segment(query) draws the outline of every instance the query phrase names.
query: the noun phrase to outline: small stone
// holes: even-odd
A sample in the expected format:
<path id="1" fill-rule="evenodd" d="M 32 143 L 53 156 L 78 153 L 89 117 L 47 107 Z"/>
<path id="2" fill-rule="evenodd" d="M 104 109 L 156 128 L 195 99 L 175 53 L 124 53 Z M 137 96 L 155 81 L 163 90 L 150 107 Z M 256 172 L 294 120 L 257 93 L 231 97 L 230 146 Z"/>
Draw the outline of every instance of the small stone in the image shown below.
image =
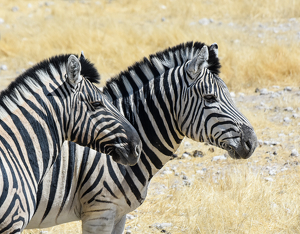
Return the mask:
<path id="1" fill-rule="evenodd" d="M 218 156 L 214 156 L 212 159 L 212 161 L 225 160 L 227 160 L 227 157 L 225 155 L 222 155 Z"/>
<path id="2" fill-rule="evenodd" d="M 188 180 L 188 178 L 184 173 L 182 176 L 183 181 L 184 180 Z"/>
<path id="3" fill-rule="evenodd" d="M 288 92 L 292 91 L 292 88 L 288 86 L 289 87 L 285 87 L 284 90 L 285 91 L 290 91 Z"/>
<path id="4" fill-rule="evenodd" d="M 289 156 L 298 157 L 299 155 L 299 154 L 297 150 L 295 149 L 294 148 L 291 152 L 291 155 Z"/>
<path id="5" fill-rule="evenodd" d="M 255 93 L 257 93 L 261 91 L 259 90 L 261 89 L 257 88 L 255 89 Z"/>
<path id="6" fill-rule="evenodd" d="M 173 174 L 173 172 L 169 170 L 165 170 L 161 173 L 166 175 L 170 174 Z"/>
<path id="7" fill-rule="evenodd" d="M 284 111 L 292 112 L 293 110 L 293 108 L 291 107 L 287 107 L 283 109 L 285 110 Z"/>
<path id="8" fill-rule="evenodd" d="M 268 90 L 265 88 L 261 89 L 260 90 L 260 95 L 265 95 L 269 94 Z"/>
<path id="9" fill-rule="evenodd" d="M 276 141 L 272 141 L 271 140 L 270 145 L 275 146 L 280 144 L 281 143 Z"/>
<path id="10" fill-rule="evenodd" d="M 203 175 L 204 173 L 204 171 L 202 170 L 196 170 L 196 174 L 200 174 Z"/>
<path id="11" fill-rule="evenodd" d="M 4 19 L 0 18 L 0 24 L 4 23 L 5 22 Z"/>
<path id="12" fill-rule="evenodd" d="M 8 69 L 6 65 L 1 65 L 0 69 L 3 70 L 7 70 Z"/>
<path id="13" fill-rule="evenodd" d="M 269 171 L 269 175 L 273 176 L 277 174 L 277 171 L 274 169 Z"/>
<path id="14" fill-rule="evenodd" d="M 13 12 L 17 12 L 19 9 L 19 7 L 18 6 L 14 6 L 12 9 Z"/>
<path id="15" fill-rule="evenodd" d="M 126 214 L 126 219 L 129 220 L 135 219 L 135 216 L 134 216 L 130 214 Z"/>
<path id="16" fill-rule="evenodd" d="M 161 20 L 163 22 L 167 21 L 166 20 L 165 17 L 162 17 Z"/>
<path id="17" fill-rule="evenodd" d="M 215 151 L 214 148 L 210 148 L 207 150 L 213 153 Z"/>
<path id="18" fill-rule="evenodd" d="M 204 19 L 201 19 L 197 22 L 202 25 L 206 25 L 210 24 L 210 20 L 206 18 L 202 18 Z"/>
<path id="19" fill-rule="evenodd" d="M 299 115 L 295 113 L 291 116 L 294 118 L 299 118 Z"/>
<path id="20" fill-rule="evenodd" d="M 45 2 L 45 5 L 48 6 L 54 5 L 54 2 Z"/>
<path id="21" fill-rule="evenodd" d="M 190 157 L 190 153 L 186 152 L 182 154 L 181 158 L 184 159 L 188 159 Z"/>
<path id="22" fill-rule="evenodd" d="M 172 166 L 171 170 L 175 172 L 177 170 L 177 166 Z"/>
<path id="23" fill-rule="evenodd" d="M 196 150 L 193 152 L 193 157 L 203 157 L 204 155 L 204 153 L 202 151 Z"/>
<path id="24" fill-rule="evenodd" d="M 49 231 L 45 231 L 43 230 L 38 233 L 43 234 L 47 234 L 48 232 Z"/>
<path id="25" fill-rule="evenodd" d="M 274 179 L 270 177 L 266 177 L 265 180 L 271 182 L 275 181 L 274 180 Z"/>
<path id="26" fill-rule="evenodd" d="M 154 227 L 158 229 L 162 229 L 170 227 L 172 227 L 172 223 L 156 223 L 152 225 L 149 227 Z"/>
<path id="27" fill-rule="evenodd" d="M 291 121 L 289 117 L 285 117 L 283 120 L 284 122 L 288 123 L 292 122 Z"/>
<path id="28" fill-rule="evenodd" d="M 184 142 L 184 147 L 189 148 L 192 146 L 191 143 L 187 142 Z"/>
<path id="29" fill-rule="evenodd" d="M 233 98 L 235 98 L 235 96 L 236 96 L 234 92 L 230 92 L 230 96 Z"/>
<path id="30" fill-rule="evenodd" d="M 192 184 L 190 180 L 183 180 L 183 184 L 184 186 L 188 186 L 188 187 L 192 185 L 190 184 Z"/>
<path id="31" fill-rule="evenodd" d="M 277 92 L 273 93 L 269 96 L 272 98 L 277 98 L 281 96 L 281 94 Z"/>

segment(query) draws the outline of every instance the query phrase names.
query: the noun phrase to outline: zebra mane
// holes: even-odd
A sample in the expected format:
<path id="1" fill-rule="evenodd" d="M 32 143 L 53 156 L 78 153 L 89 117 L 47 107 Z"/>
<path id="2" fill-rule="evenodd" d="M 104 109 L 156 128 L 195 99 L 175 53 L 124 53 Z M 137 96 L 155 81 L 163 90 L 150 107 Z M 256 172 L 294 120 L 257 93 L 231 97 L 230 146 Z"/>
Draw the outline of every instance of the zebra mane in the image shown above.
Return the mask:
<path id="1" fill-rule="evenodd" d="M 188 60 L 190 60 L 199 54 L 200 50 L 206 44 L 199 42 L 194 42 L 190 41 L 192 42 L 183 43 L 165 50 L 149 56 L 149 59 L 145 57 L 142 61 L 138 62 L 131 66 L 125 71 L 107 81 L 106 85 L 103 89 L 104 93 L 109 96 L 118 98 L 123 96 L 127 96 L 147 84 L 153 79 L 157 78 L 167 70 L 174 68 L 183 64 Z M 213 74 L 219 75 L 221 66 L 219 60 L 219 59 L 213 50 L 210 50 L 210 46 L 208 46 L 209 52 L 208 68 Z"/>
<path id="2" fill-rule="evenodd" d="M 22 74 L 15 79 L 9 86 L 0 93 L 0 119 L 8 113 L 3 109 L 7 108 L 12 111 L 18 108 L 17 105 L 19 105 L 24 101 L 22 97 L 27 97 L 31 95 L 37 89 L 43 86 L 47 82 L 52 82 L 58 74 L 61 78 L 63 76 L 62 71 L 66 72 L 66 66 L 68 59 L 71 54 L 66 54 L 64 55 L 58 55 L 42 61 L 27 70 Z M 81 75 L 93 83 L 99 83 L 100 79 L 100 75 L 94 65 L 88 60 L 80 56 L 81 70 Z"/>

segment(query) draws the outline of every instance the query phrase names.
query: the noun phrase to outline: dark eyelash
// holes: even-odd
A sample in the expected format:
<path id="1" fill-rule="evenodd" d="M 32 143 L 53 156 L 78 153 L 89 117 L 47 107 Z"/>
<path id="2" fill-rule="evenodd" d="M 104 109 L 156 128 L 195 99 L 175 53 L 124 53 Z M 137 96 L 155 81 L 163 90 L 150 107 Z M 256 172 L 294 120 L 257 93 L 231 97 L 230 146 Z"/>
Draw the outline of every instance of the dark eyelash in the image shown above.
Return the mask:
<path id="1" fill-rule="evenodd" d="M 93 107 L 93 108 L 97 109 L 103 107 L 105 107 L 104 103 L 101 101 L 94 101 L 96 102 L 92 102 L 91 104 Z"/>
<path id="2" fill-rule="evenodd" d="M 217 98 L 213 95 L 205 95 L 204 98 L 207 102 L 212 103 L 217 102 Z"/>

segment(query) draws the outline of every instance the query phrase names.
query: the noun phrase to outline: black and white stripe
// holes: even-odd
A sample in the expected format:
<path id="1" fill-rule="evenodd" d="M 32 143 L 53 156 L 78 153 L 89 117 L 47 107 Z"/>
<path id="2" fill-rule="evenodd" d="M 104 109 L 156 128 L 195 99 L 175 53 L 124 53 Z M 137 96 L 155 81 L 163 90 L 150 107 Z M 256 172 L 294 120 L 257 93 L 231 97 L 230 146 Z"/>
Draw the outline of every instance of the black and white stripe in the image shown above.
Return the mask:
<path id="1" fill-rule="evenodd" d="M 53 164 L 61 149 L 64 140 L 70 140 L 84 146 L 88 146 L 100 152 L 111 153 L 123 163 L 133 165 L 138 159 L 137 151 L 140 141 L 136 132 L 132 126 L 111 104 L 92 83 L 99 80 L 99 75 L 91 63 L 83 58 L 79 61 L 75 55 L 60 55 L 41 62 L 21 75 L 0 94 L 0 221 L 0 233 L 20 233 L 28 223 L 36 209 L 38 197 L 38 186 L 47 172 Z"/>
<path id="2" fill-rule="evenodd" d="M 126 214 L 140 206 L 146 197 L 147 189 L 151 179 L 171 157 L 178 147 L 185 136 L 200 142 L 206 142 L 224 149 L 234 158 L 249 158 L 254 151 L 257 143 L 256 135 L 250 123 L 236 108 L 223 81 L 218 77 L 220 66 L 218 56 L 218 46 L 214 44 L 209 46 L 196 42 L 191 42 L 173 47 L 144 59 L 108 82 L 104 88 L 104 92 L 119 110 L 132 124 L 137 130 L 143 143 L 140 161 L 134 166 L 123 166 L 112 161 L 107 155 L 99 154 L 92 150 L 70 143 L 64 145 L 62 155 L 67 154 L 68 158 L 63 156 L 53 167 L 58 171 L 79 170 L 72 179 L 68 191 L 64 186 L 65 174 L 52 171 L 46 176 L 44 181 L 39 188 L 41 195 L 38 208 L 28 228 L 47 227 L 75 220 L 82 220 L 83 233 L 122 233 L 124 229 Z M 50 183 L 61 184 L 61 188 L 53 191 L 48 187 Z M 48 204 L 51 210 L 46 210 L 41 204 Z"/>

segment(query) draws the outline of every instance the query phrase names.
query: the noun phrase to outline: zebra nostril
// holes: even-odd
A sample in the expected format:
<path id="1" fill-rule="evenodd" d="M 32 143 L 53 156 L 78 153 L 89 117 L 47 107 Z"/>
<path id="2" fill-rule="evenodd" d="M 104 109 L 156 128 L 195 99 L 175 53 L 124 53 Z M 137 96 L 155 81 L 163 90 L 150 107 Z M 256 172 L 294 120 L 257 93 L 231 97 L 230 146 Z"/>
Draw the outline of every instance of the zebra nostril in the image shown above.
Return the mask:
<path id="1" fill-rule="evenodd" d="M 140 155 L 140 150 L 138 144 L 135 148 L 135 153 L 137 157 Z"/>
<path id="2" fill-rule="evenodd" d="M 249 140 L 245 142 L 246 145 L 248 149 L 246 149 L 250 151 L 252 147 L 251 141 Z"/>

